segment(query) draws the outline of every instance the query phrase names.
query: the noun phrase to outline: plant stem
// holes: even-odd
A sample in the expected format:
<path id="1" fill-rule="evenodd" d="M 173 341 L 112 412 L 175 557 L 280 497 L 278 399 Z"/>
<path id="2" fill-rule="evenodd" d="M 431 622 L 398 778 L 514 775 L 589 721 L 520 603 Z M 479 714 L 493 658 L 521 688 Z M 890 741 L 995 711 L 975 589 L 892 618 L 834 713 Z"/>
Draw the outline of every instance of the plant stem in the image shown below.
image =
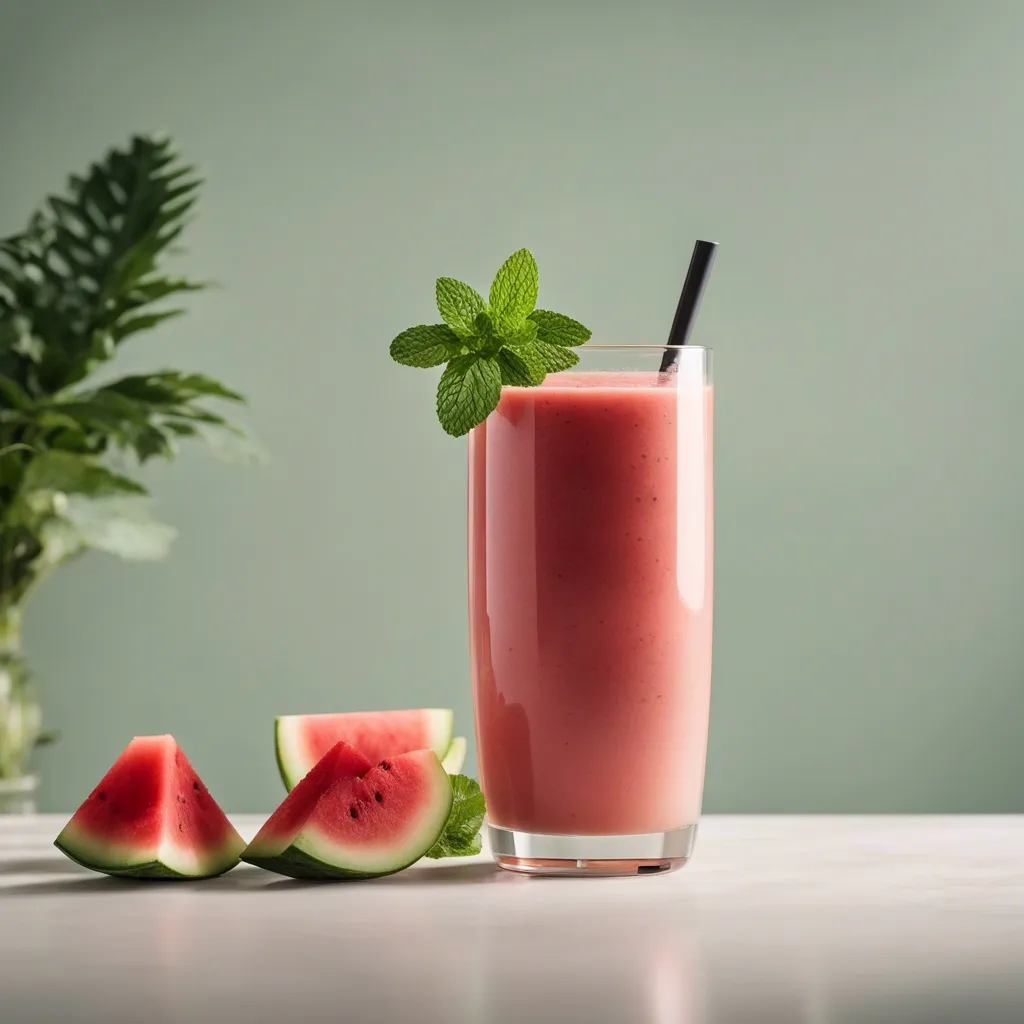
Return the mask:
<path id="1" fill-rule="evenodd" d="M 5 606 L 0 605 L 0 655 L 18 655 L 21 650 L 21 609 L 18 605 Z"/>
<path id="2" fill-rule="evenodd" d="M 6 604 L 0 599 L 0 780 L 21 777 L 27 769 L 29 757 L 39 735 L 41 714 L 38 704 L 33 700 L 27 686 L 28 677 L 25 664 L 21 655 L 21 608 L 19 604 Z"/>

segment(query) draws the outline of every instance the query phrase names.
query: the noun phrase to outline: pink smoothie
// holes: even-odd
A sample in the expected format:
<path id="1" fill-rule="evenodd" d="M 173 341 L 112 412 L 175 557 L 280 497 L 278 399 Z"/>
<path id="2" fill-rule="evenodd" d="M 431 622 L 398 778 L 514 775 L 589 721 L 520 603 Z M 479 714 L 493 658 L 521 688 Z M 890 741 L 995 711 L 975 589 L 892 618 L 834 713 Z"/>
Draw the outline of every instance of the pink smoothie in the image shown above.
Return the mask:
<path id="1" fill-rule="evenodd" d="M 535 833 L 622 834 L 664 831 L 695 823 L 700 814 L 708 724 L 712 636 L 712 393 L 710 387 L 658 384 L 657 374 L 596 372 L 550 374 L 540 388 L 505 388 L 498 409 L 470 435 L 469 449 L 469 586 L 472 669 L 480 772 L 492 824 Z"/>

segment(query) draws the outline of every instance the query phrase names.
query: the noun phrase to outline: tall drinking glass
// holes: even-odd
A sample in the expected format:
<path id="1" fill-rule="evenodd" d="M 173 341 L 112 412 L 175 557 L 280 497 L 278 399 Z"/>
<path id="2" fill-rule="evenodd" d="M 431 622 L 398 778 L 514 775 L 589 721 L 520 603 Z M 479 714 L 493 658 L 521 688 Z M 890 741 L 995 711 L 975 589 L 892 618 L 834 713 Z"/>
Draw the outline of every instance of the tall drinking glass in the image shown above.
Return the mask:
<path id="1" fill-rule="evenodd" d="M 702 799 L 709 714 L 712 637 L 713 553 L 713 401 L 710 349 L 684 346 L 670 372 L 659 371 L 665 347 L 584 345 L 577 368 L 548 376 L 539 388 L 504 387 L 499 407 L 470 434 L 468 519 L 471 658 L 479 770 L 488 805 L 488 833 L 493 856 L 502 867 L 530 873 L 631 874 L 668 870 L 685 864 L 693 848 Z"/>

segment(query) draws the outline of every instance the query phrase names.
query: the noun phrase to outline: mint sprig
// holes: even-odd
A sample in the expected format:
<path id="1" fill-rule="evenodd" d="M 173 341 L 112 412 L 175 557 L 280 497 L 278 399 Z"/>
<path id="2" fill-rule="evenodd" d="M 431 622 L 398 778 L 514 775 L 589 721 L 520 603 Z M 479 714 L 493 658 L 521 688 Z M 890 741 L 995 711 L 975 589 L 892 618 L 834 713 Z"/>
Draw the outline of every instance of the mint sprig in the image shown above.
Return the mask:
<path id="1" fill-rule="evenodd" d="M 470 286 L 449 276 L 436 279 L 435 300 L 444 323 L 411 327 L 391 341 L 390 356 L 401 365 L 423 368 L 446 365 L 438 385 L 436 405 L 438 419 L 448 435 L 462 436 L 487 418 L 499 403 L 503 386 L 529 387 L 541 385 L 547 373 L 568 370 L 580 360 L 572 348 L 586 344 L 592 332 L 576 320 L 556 312 L 536 309 L 539 279 L 536 261 L 528 249 L 520 249 L 509 257 L 495 275 L 486 300 Z"/>
<path id="2" fill-rule="evenodd" d="M 484 795 L 476 781 L 464 775 L 453 775 L 451 779 L 453 794 L 453 806 L 443 833 L 436 843 L 425 855 L 429 858 L 437 859 L 446 857 L 471 856 L 481 853 L 482 843 L 480 833 L 486 810 Z"/>

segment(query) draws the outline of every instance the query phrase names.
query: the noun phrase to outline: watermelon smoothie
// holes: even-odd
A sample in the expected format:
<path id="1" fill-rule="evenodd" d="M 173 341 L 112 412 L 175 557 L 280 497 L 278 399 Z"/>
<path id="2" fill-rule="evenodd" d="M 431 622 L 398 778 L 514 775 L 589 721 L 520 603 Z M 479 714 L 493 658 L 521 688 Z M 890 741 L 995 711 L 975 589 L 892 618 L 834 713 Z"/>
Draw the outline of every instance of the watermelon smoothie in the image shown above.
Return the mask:
<path id="1" fill-rule="evenodd" d="M 536 837 L 627 837 L 688 830 L 691 844 L 701 807 L 709 713 L 712 635 L 713 528 L 712 399 L 707 349 L 685 348 L 676 373 L 658 373 L 659 347 L 583 346 L 578 369 L 549 375 L 539 388 L 504 388 L 498 409 L 469 435 L 469 582 L 472 671 L 480 773 L 492 830 L 531 834 L 535 842 L 514 852 L 540 863 L 578 856 L 581 870 L 586 860 L 683 861 L 690 851 L 624 843 L 547 846 Z"/>

